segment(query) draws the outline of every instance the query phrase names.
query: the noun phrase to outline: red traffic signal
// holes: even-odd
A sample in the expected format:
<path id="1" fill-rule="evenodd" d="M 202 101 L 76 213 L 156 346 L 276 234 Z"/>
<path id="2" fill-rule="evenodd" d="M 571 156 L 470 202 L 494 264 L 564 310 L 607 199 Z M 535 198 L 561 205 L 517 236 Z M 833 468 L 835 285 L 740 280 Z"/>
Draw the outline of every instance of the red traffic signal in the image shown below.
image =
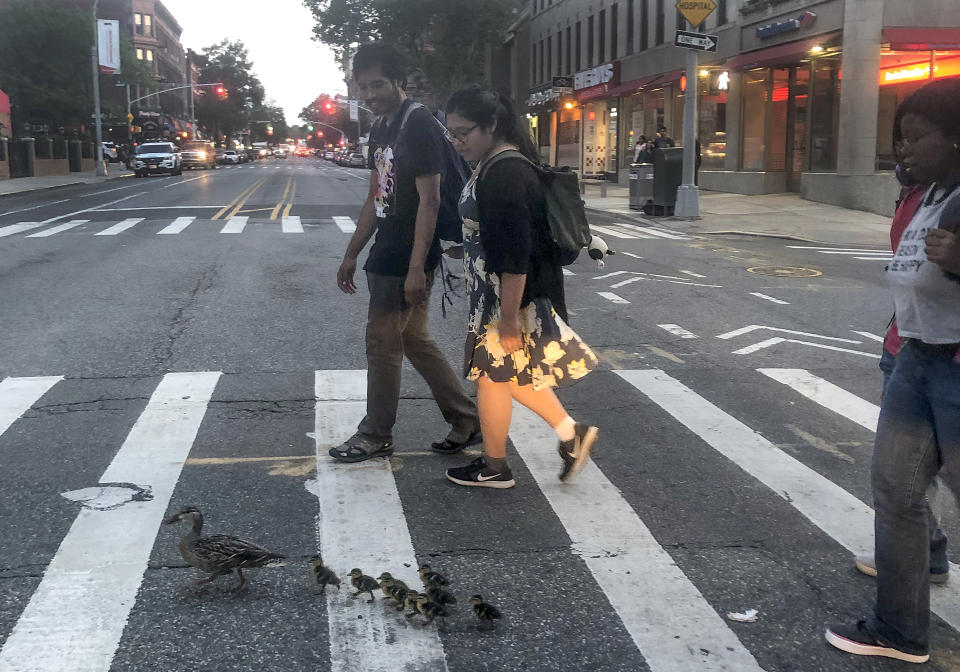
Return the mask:
<path id="1" fill-rule="evenodd" d="M 330 102 L 329 101 L 325 103 L 324 107 L 325 109 L 328 113 L 332 113 L 334 110 L 334 105 Z"/>
<path id="2" fill-rule="evenodd" d="M 226 99 L 227 97 L 227 93 L 226 89 L 222 86 L 218 86 L 216 89 L 216 93 L 219 99 Z"/>
<path id="3" fill-rule="evenodd" d="M 317 137 L 324 137 L 324 132 L 322 131 L 318 131 L 317 133 Z"/>

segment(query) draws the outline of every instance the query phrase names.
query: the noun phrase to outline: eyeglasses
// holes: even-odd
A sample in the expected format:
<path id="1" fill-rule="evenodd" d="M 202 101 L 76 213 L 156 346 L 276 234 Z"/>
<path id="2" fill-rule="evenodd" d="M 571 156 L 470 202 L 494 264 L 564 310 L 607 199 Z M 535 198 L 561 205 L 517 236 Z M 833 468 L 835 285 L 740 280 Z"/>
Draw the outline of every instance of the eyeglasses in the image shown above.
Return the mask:
<path id="1" fill-rule="evenodd" d="M 475 124 L 467 129 L 460 131 L 454 131 L 448 128 L 446 130 L 447 137 L 452 141 L 456 141 L 460 143 L 464 143 L 471 132 L 477 128 L 478 128 L 479 124 Z"/>

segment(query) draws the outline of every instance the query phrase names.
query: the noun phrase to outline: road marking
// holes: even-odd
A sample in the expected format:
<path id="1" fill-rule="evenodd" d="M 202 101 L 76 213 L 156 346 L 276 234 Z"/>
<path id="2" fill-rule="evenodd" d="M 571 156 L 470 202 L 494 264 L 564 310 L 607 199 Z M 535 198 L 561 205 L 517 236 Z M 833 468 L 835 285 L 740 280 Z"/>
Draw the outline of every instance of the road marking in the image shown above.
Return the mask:
<path id="1" fill-rule="evenodd" d="M 352 233 L 356 230 L 356 226 L 354 222 L 350 217 L 344 216 L 334 216 L 332 218 L 334 222 L 343 233 Z"/>
<path id="2" fill-rule="evenodd" d="M 191 210 L 206 209 L 223 208 L 229 206 L 215 205 L 204 206 L 200 205 L 191 205 L 189 206 L 164 206 L 142 207 L 118 208 L 99 208 L 91 209 L 92 212 L 111 212 L 134 211 L 170 210 L 175 209 L 184 209 Z"/>
<path id="3" fill-rule="evenodd" d="M 754 296 L 779 304 L 784 305 L 790 305 L 788 302 L 772 297 L 762 293 L 756 292 L 749 293 Z"/>
<path id="4" fill-rule="evenodd" d="M 117 191 L 136 187 L 137 185 L 127 185 L 129 186 L 117 187 L 117 188 L 100 191 L 87 194 L 80 195 L 79 198 L 84 198 L 96 196 Z"/>
<path id="5" fill-rule="evenodd" d="M 872 258 L 892 258 L 894 253 L 888 252 L 879 252 L 875 253 L 867 251 L 861 252 L 833 251 L 825 251 L 819 251 L 823 254 L 833 255 L 854 256 L 858 254 L 868 255 Z"/>
<path id="6" fill-rule="evenodd" d="M 289 176 L 280 200 L 272 210 L 269 219 L 273 220 L 277 218 L 279 211 L 283 208 L 286 203 L 287 198 L 291 190 L 295 177 Z"/>
<path id="7" fill-rule="evenodd" d="M 616 294 L 611 292 L 597 292 L 598 295 L 609 300 L 614 303 L 621 304 L 629 304 L 630 302 Z"/>
<path id="8" fill-rule="evenodd" d="M 43 377 L 8 377 L 0 382 L 0 436 L 11 426 L 11 424 L 17 419 L 58 382 L 63 379 L 63 376 L 47 376 Z"/>
<path id="9" fill-rule="evenodd" d="M 212 217 L 213 220 L 221 219 L 226 214 L 226 218 L 229 219 L 235 215 L 258 188 L 267 181 L 268 176 L 264 176 L 254 182 L 246 188 L 233 200 L 226 206 L 225 206 Z"/>
<path id="10" fill-rule="evenodd" d="M 593 280 L 600 280 L 621 275 L 629 274 L 632 272 L 622 270 L 620 271 L 616 271 L 612 272 L 599 276 L 594 277 Z"/>
<path id="11" fill-rule="evenodd" d="M 855 344 L 860 344 L 862 341 L 827 336 L 806 332 L 792 330 L 761 325 L 750 325 L 739 329 L 719 335 L 716 338 L 727 340 L 735 337 L 761 329 L 780 333 L 817 338 L 825 340 Z"/>
<path id="12" fill-rule="evenodd" d="M 76 211 L 44 220 L 41 224 L 48 224 L 71 217 L 93 211 L 97 211 L 101 208 L 141 196 L 148 193 L 146 190 L 135 194 L 132 194 L 113 201 L 88 208 Z"/>
<path id="13" fill-rule="evenodd" d="M 227 220 L 225 226 L 221 229 L 220 233 L 238 234 L 243 232 L 248 220 L 248 216 L 233 216 Z"/>
<path id="14" fill-rule="evenodd" d="M 637 276 L 612 285 L 611 288 L 615 288 L 642 280 L 652 280 L 658 282 L 665 282 L 673 284 L 679 284 L 687 286 L 691 286 L 717 288 L 721 288 L 723 286 L 708 284 L 696 283 L 686 279 L 673 276 L 667 276 L 637 272 L 630 272 Z"/>
<path id="15" fill-rule="evenodd" d="M 143 218 L 127 218 L 110 227 L 93 235 L 100 236 L 109 236 L 116 235 L 131 228 L 143 220 Z"/>
<path id="16" fill-rule="evenodd" d="M 642 256 L 629 252 L 623 251 L 618 251 L 617 254 L 621 254 L 634 258 L 643 260 Z"/>
<path id="17" fill-rule="evenodd" d="M 870 553 L 874 550 L 874 514 L 870 507 L 828 479 L 777 448 L 762 436 L 660 370 L 617 370 L 615 374 L 621 376 L 712 447 L 769 488 L 853 554 Z M 937 587 L 930 595 L 931 609 L 955 629 L 960 630 L 960 587 L 956 583 Z M 951 563 L 951 571 L 960 572 L 960 568 Z"/>
<path id="18" fill-rule="evenodd" d="M 803 345 L 816 348 L 858 355 L 876 359 L 880 359 L 880 355 L 861 351 L 824 344 L 794 339 L 788 339 L 775 337 L 735 351 L 731 354 L 749 354 L 784 342 Z"/>
<path id="19" fill-rule="evenodd" d="M 590 226 L 591 231 L 594 231 L 606 234 L 613 237 L 623 239 L 633 239 L 650 238 L 650 236 L 643 234 L 620 231 L 610 227 L 595 225 Z"/>
<path id="20" fill-rule="evenodd" d="M 881 257 L 882 256 L 866 257 L 862 257 L 858 256 L 853 258 L 856 260 L 878 261 L 891 261 L 893 258 L 892 254 L 891 256 L 887 256 Z"/>
<path id="21" fill-rule="evenodd" d="M 419 585 L 417 560 L 389 460 L 375 459 L 353 464 L 340 464 L 327 455 L 325 448 L 338 444 L 354 433 L 366 410 L 366 374 L 363 370 L 315 371 L 315 438 L 317 445 L 317 478 L 310 489 L 320 501 L 316 527 L 320 551 L 326 563 L 334 567 L 358 567 L 371 576 L 388 569 L 411 586 Z M 331 672 L 388 672 L 410 669 L 444 672 L 447 668 L 443 649 L 435 626 L 419 626 L 380 607 L 373 609 L 361 599 L 353 600 L 331 591 L 327 595 Z"/>
<path id="22" fill-rule="evenodd" d="M 24 208 L 17 210 L 0 213 L 0 217 L 4 217 L 10 215 L 39 209 L 58 204 L 67 202 L 72 199 L 63 199 L 61 200 L 45 203 L 27 208 Z"/>
<path id="23" fill-rule="evenodd" d="M 135 600 L 161 523 L 219 377 L 220 372 L 166 373 L 118 452 L 100 479 L 100 483 L 131 483 L 150 489 L 151 499 L 135 501 L 107 510 L 82 508 L 47 568 L 41 581 L 0 652 L 0 670 L 30 670 L 34 672 L 59 672 L 69 660 L 68 668 L 88 672 L 108 672 Z"/>
<path id="24" fill-rule="evenodd" d="M 850 330 L 854 333 L 862 336 L 867 339 L 883 343 L 885 338 L 874 334 L 870 332 Z"/>
<path id="25" fill-rule="evenodd" d="M 825 252 L 842 253 L 885 254 L 891 254 L 890 250 L 874 250 L 858 248 L 817 247 L 815 246 L 794 246 L 788 245 L 787 248 L 792 249 L 807 249 L 821 251 Z"/>
<path id="26" fill-rule="evenodd" d="M 190 182 L 197 180 L 206 178 L 210 176 L 209 174 L 205 174 L 200 176 L 188 179 L 181 180 L 171 184 L 161 187 L 161 189 L 166 189 L 184 184 Z"/>
<path id="27" fill-rule="evenodd" d="M 170 224 L 162 230 L 158 231 L 158 235 L 169 234 L 167 235 L 179 234 L 197 218 L 190 216 L 192 217 L 178 217 Z"/>
<path id="28" fill-rule="evenodd" d="M 759 342 L 750 346 L 745 347 L 735 351 L 731 354 L 738 354 L 740 355 L 751 354 L 760 350 L 785 342 L 786 339 L 779 337 L 774 337 L 769 339 Z"/>
<path id="29" fill-rule="evenodd" d="M 43 222 L 20 222 L 15 224 L 10 225 L 0 228 L 0 237 L 4 237 L 28 231 L 39 227 L 43 225 Z"/>
<path id="30" fill-rule="evenodd" d="M 699 336 L 675 324 L 659 324 L 658 327 L 672 334 L 679 336 L 684 339 L 695 339 Z"/>
<path id="31" fill-rule="evenodd" d="M 636 226 L 635 228 L 639 230 L 661 238 L 677 240 L 689 240 L 688 236 L 673 234 L 675 233 L 667 232 L 651 227 Z"/>
<path id="32" fill-rule="evenodd" d="M 750 653 L 658 542 L 617 488 L 594 463 L 589 462 L 573 482 L 561 484 L 556 475 L 556 435 L 539 417 L 515 402 L 510 434 L 513 444 L 570 537 L 572 553 L 584 561 L 653 672 L 721 671 L 758 672 L 762 669 Z M 670 617 L 664 618 L 664 605 L 669 605 Z"/>
<path id="33" fill-rule="evenodd" d="M 611 288 L 619 288 L 626 285 L 636 282 L 647 280 L 650 278 L 639 276 L 635 276 L 611 285 Z"/>
<path id="34" fill-rule="evenodd" d="M 760 368 L 758 372 L 793 389 L 809 399 L 871 431 L 876 432 L 880 408 L 835 385 L 802 369 Z"/>
<path id="35" fill-rule="evenodd" d="M 281 229 L 283 233 L 305 233 L 299 216 L 284 216 L 281 221 Z"/>
<path id="36" fill-rule="evenodd" d="M 48 237 L 86 223 L 90 220 L 72 220 L 70 221 L 53 227 L 27 236 L 27 238 Z"/>
<path id="37" fill-rule="evenodd" d="M 679 272 L 693 277 L 700 278 L 706 278 L 707 276 L 700 274 L 687 270 L 680 270 Z"/>

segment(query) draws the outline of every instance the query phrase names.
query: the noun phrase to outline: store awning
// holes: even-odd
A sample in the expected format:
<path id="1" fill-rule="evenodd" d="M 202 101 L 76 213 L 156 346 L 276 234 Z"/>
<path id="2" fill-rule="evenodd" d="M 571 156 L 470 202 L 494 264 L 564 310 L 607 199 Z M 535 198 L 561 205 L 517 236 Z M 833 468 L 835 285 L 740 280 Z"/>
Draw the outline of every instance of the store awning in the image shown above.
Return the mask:
<path id="1" fill-rule="evenodd" d="M 794 62 L 801 56 L 808 54 L 813 47 L 828 42 L 833 38 L 839 35 L 839 31 L 787 43 L 764 49 L 746 53 L 733 57 L 722 66 L 729 70 L 743 70 L 758 67 L 767 67 Z"/>
<path id="2" fill-rule="evenodd" d="M 889 43 L 892 50 L 945 50 L 960 49 L 960 28 L 955 27 L 939 28 L 920 28 L 913 27 L 909 28 L 883 28 L 884 40 Z"/>

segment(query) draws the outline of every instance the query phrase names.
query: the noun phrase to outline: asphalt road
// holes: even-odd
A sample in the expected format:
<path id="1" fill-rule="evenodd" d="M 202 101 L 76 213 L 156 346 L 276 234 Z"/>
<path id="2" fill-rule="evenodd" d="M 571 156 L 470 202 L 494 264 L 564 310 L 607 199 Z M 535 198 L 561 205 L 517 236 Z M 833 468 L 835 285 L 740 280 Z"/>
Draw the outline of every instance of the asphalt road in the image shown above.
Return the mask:
<path id="1" fill-rule="evenodd" d="M 593 213 L 591 225 L 617 252 L 602 269 L 585 257 L 569 267 L 566 287 L 572 325 L 597 351 L 603 367 L 560 394 L 574 417 L 602 428 L 596 459 L 573 483 L 560 486 L 553 433 L 522 410 L 514 415 L 510 461 L 518 486 L 506 491 L 461 489 L 443 479 L 443 470 L 475 456 L 435 457 L 428 448 L 446 429 L 422 379 L 406 369 L 394 458 L 354 466 L 332 465 L 325 447 L 349 434 L 363 410 L 365 289 L 352 298 L 338 293 L 334 276 L 367 185 L 367 171 L 293 158 L 165 177 L 122 180 L 0 198 L 0 671 L 506 670 L 815 671 L 907 669 L 904 663 L 853 658 L 823 642 L 824 626 L 866 616 L 873 602 L 873 581 L 853 569 L 852 553 L 871 544 L 869 469 L 880 384 L 879 343 L 892 307 L 882 280 L 883 250 L 826 249 L 780 239 L 688 236 L 670 223 Z M 207 530 L 248 538 L 287 556 L 285 566 L 249 571 L 247 587 L 233 595 L 228 577 L 192 590 L 197 573 L 177 555 L 180 528 L 160 526 L 161 519 L 188 504 L 203 509 Z M 355 566 L 374 576 L 388 570 L 413 584 L 424 561 L 448 576 L 458 603 L 444 623 L 423 626 L 385 605 L 349 598 L 346 573 Z M 960 576 L 934 588 L 932 671 L 960 670 Z M 460 296 L 443 319 L 437 292 L 431 297 L 433 333 L 458 368 L 466 308 Z M 323 596 L 311 583 L 307 563 L 318 550 L 346 583 Z M 501 607 L 504 617 L 491 631 L 479 630 L 466 602 L 476 592 Z M 957 508 L 946 493 L 944 528 L 960 541 Z M 758 609 L 756 622 L 734 622 L 727 613 Z"/>

